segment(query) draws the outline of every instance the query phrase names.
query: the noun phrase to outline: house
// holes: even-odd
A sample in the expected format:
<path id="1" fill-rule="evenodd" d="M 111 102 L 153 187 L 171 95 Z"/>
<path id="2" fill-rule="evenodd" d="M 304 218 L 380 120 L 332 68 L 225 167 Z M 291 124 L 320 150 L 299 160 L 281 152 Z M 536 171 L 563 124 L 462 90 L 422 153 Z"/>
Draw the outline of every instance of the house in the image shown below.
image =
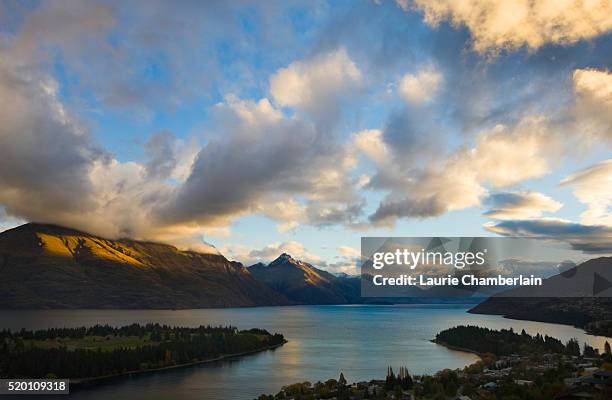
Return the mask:
<path id="1" fill-rule="evenodd" d="M 497 383 L 493 382 L 489 382 L 483 385 L 484 390 L 485 389 L 491 391 L 495 391 L 497 388 Z"/>
<path id="2" fill-rule="evenodd" d="M 612 383 L 612 371 L 610 371 L 602 369 L 597 369 L 599 370 L 594 371 L 592 377 L 593 375 L 593 378 L 601 381 L 610 382 Z"/>

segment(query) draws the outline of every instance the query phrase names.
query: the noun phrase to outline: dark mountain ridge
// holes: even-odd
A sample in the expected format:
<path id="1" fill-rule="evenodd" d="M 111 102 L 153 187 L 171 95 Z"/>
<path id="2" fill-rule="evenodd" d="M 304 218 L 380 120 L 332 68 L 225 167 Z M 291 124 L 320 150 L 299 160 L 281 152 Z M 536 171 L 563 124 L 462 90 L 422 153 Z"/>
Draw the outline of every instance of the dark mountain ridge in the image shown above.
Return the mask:
<path id="1" fill-rule="evenodd" d="M 470 313 L 482 314 L 501 315 L 507 318 L 564 324 L 571 325 L 584 329 L 593 334 L 612 336 L 612 257 L 602 257 L 589 260 L 575 267 L 544 280 L 541 287 L 524 287 L 511 289 L 491 297 L 469 310 Z"/>
<path id="2" fill-rule="evenodd" d="M 260 263 L 248 267 L 250 273 L 259 281 L 272 289 L 281 293 L 295 304 L 342 304 L 360 302 L 360 278 L 350 278 L 338 277 L 326 271 L 317 268 L 310 264 L 294 259 L 291 255 L 284 253 L 267 265 Z"/>
<path id="3" fill-rule="evenodd" d="M 218 253 L 205 254 L 192 251 L 182 251 L 171 245 L 127 239 L 110 240 L 72 229 L 53 225 L 29 223 L 0 233 L 0 308 L 183 308 L 230 307 L 290 304 L 285 297 L 257 281 L 242 264 L 230 261 Z"/>

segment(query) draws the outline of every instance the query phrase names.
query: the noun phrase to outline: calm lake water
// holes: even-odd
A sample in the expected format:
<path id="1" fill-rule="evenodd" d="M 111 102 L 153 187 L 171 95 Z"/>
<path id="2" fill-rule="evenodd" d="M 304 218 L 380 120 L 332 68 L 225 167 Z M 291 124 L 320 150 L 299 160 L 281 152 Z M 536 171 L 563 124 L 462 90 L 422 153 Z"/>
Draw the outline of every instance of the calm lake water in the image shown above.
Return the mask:
<path id="1" fill-rule="evenodd" d="M 470 306 L 457 305 L 359 306 L 306 306 L 227 309 L 169 310 L 63 310 L 41 311 L 0 311 L 0 328 L 29 329 L 91 325 L 98 323 L 120 326 L 136 322 L 140 323 L 155 322 L 179 326 L 218 325 L 232 325 L 242 328 L 258 327 L 285 334 L 289 342 L 280 348 L 249 356 L 192 367 L 125 378 L 90 388 L 75 390 L 68 398 L 73 399 L 101 400 L 168 399 L 252 399 L 263 393 L 276 393 L 283 385 L 306 380 L 313 382 L 336 378 L 342 370 L 349 382 L 383 378 L 388 364 L 397 369 L 404 365 L 414 374 L 432 373 L 445 368 L 460 368 L 477 360 L 474 355 L 450 350 L 429 342 L 438 331 L 461 324 L 472 324 L 496 329 L 513 327 L 517 331 L 524 329 L 531 334 L 540 333 L 556 337 L 565 341 L 574 338 L 602 349 L 606 338 L 586 335 L 583 331 L 567 326 L 525 321 L 508 320 L 498 316 L 474 315 L 466 313 Z"/>

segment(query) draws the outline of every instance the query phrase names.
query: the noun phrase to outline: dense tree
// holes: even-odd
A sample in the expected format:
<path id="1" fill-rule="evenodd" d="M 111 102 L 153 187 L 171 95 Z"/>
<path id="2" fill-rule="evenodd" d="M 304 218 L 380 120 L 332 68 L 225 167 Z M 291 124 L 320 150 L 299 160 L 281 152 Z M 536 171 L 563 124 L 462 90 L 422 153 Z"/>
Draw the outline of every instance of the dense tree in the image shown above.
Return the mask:
<path id="1" fill-rule="evenodd" d="M 586 357 L 596 357 L 598 356 L 598 352 L 592 347 L 586 343 L 584 343 L 583 350 L 583 355 Z"/>
<path id="2" fill-rule="evenodd" d="M 16 332 L 0 331 L 0 377 L 17 377 L 42 378 L 51 374 L 61 378 L 83 378 L 117 374 L 132 371 L 151 369 L 200 361 L 224 355 L 255 351 L 283 343 L 285 338 L 279 334 L 272 335 L 266 331 L 239 331 L 234 327 L 221 327 L 201 326 L 196 328 L 174 327 L 156 324 L 139 325 L 139 323 L 117 328 L 106 325 L 97 325 L 93 327 L 51 329 L 38 331 L 29 331 L 23 330 Z M 60 338 L 83 339 L 89 337 L 146 337 L 150 339 L 136 346 L 120 346 L 107 350 L 84 348 L 69 349 L 63 345 L 52 347 L 42 345 Z"/>
<path id="3" fill-rule="evenodd" d="M 436 342 L 444 344 L 468 349 L 482 354 L 487 353 L 491 353 L 496 355 L 525 354 L 529 354 L 534 355 L 548 353 L 562 353 L 572 355 L 581 355 L 580 347 L 576 339 L 569 340 L 565 345 L 559 340 L 555 338 L 538 334 L 536 336 L 532 336 L 523 331 L 519 335 L 512 330 L 507 330 L 503 329 L 498 331 L 476 326 L 458 326 L 440 332 L 436 336 Z M 584 347 L 588 354 L 596 354 L 595 350 L 588 345 Z"/>

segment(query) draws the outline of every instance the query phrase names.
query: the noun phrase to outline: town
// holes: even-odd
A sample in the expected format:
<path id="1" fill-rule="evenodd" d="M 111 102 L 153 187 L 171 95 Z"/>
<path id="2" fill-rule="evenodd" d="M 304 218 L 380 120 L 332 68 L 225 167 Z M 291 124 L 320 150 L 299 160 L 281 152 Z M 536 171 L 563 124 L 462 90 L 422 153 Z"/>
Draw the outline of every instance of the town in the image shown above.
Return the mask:
<path id="1" fill-rule="evenodd" d="M 304 382 L 285 386 L 277 395 L 261 395 L 257 400 L 304 400 L 315 399 L 348 400 L 374 399 L 417 400 L 425 399 L 440 400 L 595 400 L 612 399 L 612 356 L 610 345 L 606 342 L 604 354 L 600 354 L 597 350 L 586 344 L 581 349 L 577 341 L 571 340 L 565 345 L 556 339 L 542 335 L 531 336 L 524 332 L 517 334 L 511 330 L 493 331 L 484 328 L 470 327 L 456 327 L 443 332 L 436 337 L 435 342 L 453 349 L 476 352 L 481 360 L 460 370 L 445 369 L 431 376 L 411 375 L 406 367 L 400 367 L 397 374 L 389 366 L 385 379 L 377 379 L 349 384 L 343 373 L 336 379 L 316 383 Z M 457 346 L 468 332 L 476 341 L 497 347 L 498 354 L 491 352 L 481 352 L 473 346 L 467 347 Z M 439 339 L 446 339 L 457 344 L 445 343 Z M 485 334 L 488 340 L 482 340 Z M 518 352 L 509 352 L 510 348 Z"/>

